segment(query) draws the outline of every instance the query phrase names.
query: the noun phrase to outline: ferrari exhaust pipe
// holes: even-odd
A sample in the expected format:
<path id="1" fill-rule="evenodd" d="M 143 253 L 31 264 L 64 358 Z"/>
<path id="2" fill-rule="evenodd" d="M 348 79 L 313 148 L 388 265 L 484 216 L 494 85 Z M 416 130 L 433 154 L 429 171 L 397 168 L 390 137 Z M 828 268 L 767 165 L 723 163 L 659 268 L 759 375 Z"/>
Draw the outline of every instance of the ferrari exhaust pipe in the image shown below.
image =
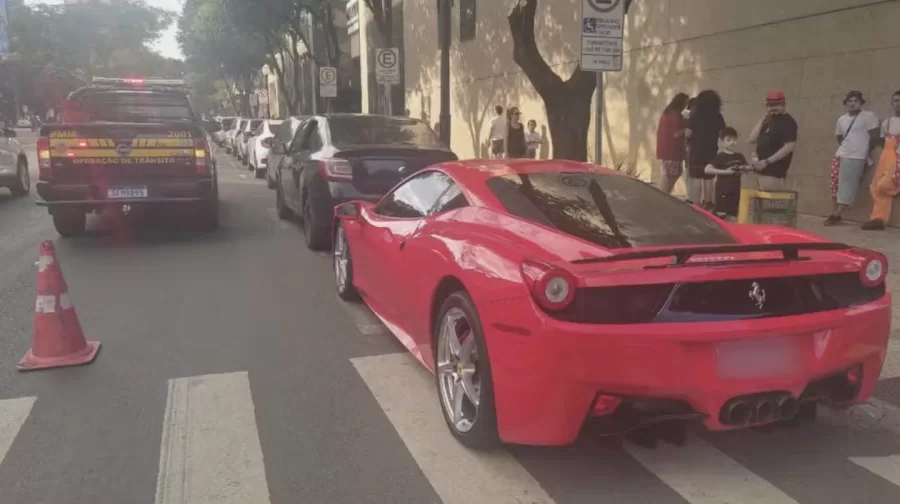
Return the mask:
<path id="1" fill-rule="evenodd" d="M 799 403 L 797 399 L 788 396 L 780 399 L 777 403 L 778 413 L 781 419 L 786 420 L 791 420 L 796 416 L 799 410 Z"/>
<path id="2" fill-rule="evenodd" d="M 753 411 L 750 405 L 744 401 L 734 401 L 726 407 L 725 418 L 728 423 L 734 425 L 739 425 L 748 423 L 751 419 Z"/>
<path id="3" fill-rule="evenodd" d="M 756 406 L 756 417 L 757 421 L 762 422 L 769 421 L 778 414 L 778 409 L 775 403 L 770 400 L 760 400 Z"/>

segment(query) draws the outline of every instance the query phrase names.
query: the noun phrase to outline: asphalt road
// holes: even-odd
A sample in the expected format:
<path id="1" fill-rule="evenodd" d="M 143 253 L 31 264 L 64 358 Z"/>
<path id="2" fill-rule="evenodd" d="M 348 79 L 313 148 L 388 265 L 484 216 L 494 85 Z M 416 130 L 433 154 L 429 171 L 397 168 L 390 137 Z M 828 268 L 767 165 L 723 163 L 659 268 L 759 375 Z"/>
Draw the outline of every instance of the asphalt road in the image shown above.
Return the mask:
<path id="1" fill-rule="evenodd" d="M 474 454 L 453 442 L 442 423 L 430 378 L 411 361 L 385 328 L 363 307 L 343 304 L 334 294 L 329 257 L 306 250 L 300 228 L 276 219 L 273 193 L 222 152 L 219 156 L 223 227 L 211 236 L 160 224 L 132 230 L 101 219 L 92 221 L 92 236 L 75 240 L 59 240 L 44 209 L 34 206 L 34 196 L 15 200 L 0 189 L 0 504 L 215 503 L 224 504 L 366 503 L 455 504 L 556 503 L 763 504 L 900 503 L 900 428 L 870 425 L 847 416 L 823 415 L 817 423 L 773 432 L 693 433 L 687 446 L 645 449 L 623 442 L 585 437 L 572 447 L 548 449 L 511 447 L 489 454 Z M 44 239 L 54 239 L 70 293 L 87 336 L 104 344 L 98 359 L 90 366 L 19 374 L 14 365 L 30 346 L 38 243 Z"/>

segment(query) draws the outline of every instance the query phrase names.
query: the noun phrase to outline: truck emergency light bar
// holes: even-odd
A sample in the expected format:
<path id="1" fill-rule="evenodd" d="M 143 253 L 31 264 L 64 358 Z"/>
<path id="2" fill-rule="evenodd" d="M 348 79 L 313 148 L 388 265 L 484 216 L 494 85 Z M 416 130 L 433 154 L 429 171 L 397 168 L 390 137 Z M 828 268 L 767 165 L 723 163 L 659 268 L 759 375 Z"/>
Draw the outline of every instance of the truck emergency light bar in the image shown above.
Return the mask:
<path id="1" fill-rule="evenodd" d="M 133 78 L 116 78 L 94 77 L 92 83 L 96 85 L 132 86 L 163 87 L 186 87 L 186 81 L 181 79 L 155 79 Z"/>

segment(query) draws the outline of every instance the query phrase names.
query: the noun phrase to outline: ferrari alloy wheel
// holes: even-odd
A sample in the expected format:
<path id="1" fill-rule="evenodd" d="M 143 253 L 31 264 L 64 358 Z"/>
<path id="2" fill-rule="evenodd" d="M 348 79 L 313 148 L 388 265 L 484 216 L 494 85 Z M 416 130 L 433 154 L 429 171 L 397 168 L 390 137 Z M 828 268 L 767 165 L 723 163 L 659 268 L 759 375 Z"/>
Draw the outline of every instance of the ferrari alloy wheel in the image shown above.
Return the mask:
<path id="1" fill-rule="evenodd" d="M 473 448 L 489 448 L 497 443 L 496 413 L 494 409 L 490 367 L 479 320 L 472 301 L 465 292 L 458 292 L 445 299 L 436 324 L 436 377 L 442 412 L 453 435 L 462 443 Z"/>
<path id="2" fill-rule="evenodd" d="M 353 274 L 351 260 L 345 230 L 342 224 L 337 224 L 333 249 L 333 261 L 337 291 L 340 298 L 349 301 L 353 301 L 358 299 L 358 294 L 353 284 Z"/>

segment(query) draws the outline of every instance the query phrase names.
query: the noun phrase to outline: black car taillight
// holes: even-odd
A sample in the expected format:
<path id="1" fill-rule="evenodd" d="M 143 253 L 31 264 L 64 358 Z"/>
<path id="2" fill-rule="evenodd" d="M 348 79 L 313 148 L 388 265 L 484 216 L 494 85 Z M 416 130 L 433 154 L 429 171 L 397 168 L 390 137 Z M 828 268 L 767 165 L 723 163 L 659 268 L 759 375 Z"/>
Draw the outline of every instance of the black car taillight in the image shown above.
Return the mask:
<path id="1" fill-rule="evenodd" d="M 50 141 L 49 137 L 40 137 L 36 142 L 39 173 L 39 180 L 44 181 L 49 181 L 52 177 L 52 166 L 50 146 Z"/>
<path id="2" fill-rule="evenodd" d="M 333 158 L 333 159 L 318 160 L 318 166 L 322 175 L 326 180 L 347 182 L 352 180 L 353 174 L 352 165 L 346 159 Z"/>

